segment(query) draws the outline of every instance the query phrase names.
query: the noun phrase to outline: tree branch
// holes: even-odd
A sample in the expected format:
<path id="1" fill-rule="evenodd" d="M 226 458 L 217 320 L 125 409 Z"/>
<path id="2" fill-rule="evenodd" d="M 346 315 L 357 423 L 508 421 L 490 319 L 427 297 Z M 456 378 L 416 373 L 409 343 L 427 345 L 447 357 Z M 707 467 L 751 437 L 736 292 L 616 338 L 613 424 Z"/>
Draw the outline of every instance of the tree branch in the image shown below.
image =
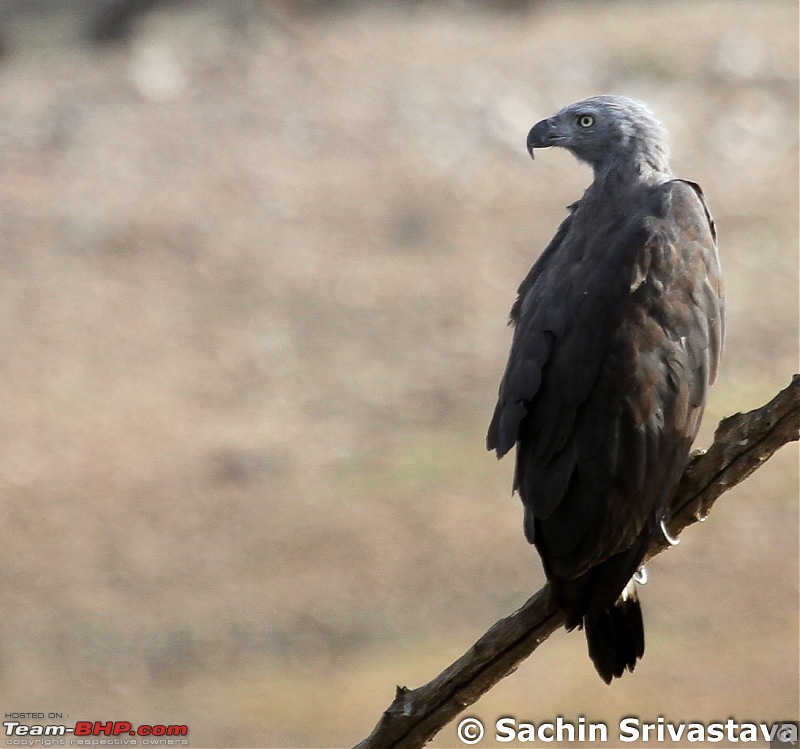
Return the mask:
<path id="1" fill-rule="evenodd" d="M 511 673 L 543 642 L 564 623 L 562 615 L 550 601 L 549 586 L 545 585 L 517 611 L 496 623 L 462 656 L 430 682 L 416 689 L 397 688 L 395 698 L 370 735 L 354 749 L 417 749 L 423 746 L 462 710 L 475 702 L 496 683 Z M 720 422 L 709 450 L 693 453 L 669 506 L 669 533 L 676 537 L 688 526 L 705 519 L 719 496 L 746 478 L 786 443 L 798 440 L 800 429 L 800 375 L 795 375 L 791 383 L 764 406 L 744 414 L 735 414 Z M 652 544 L 645 559 L 650 559 L 669 546 L 664 538 L 658 538 Z"/>

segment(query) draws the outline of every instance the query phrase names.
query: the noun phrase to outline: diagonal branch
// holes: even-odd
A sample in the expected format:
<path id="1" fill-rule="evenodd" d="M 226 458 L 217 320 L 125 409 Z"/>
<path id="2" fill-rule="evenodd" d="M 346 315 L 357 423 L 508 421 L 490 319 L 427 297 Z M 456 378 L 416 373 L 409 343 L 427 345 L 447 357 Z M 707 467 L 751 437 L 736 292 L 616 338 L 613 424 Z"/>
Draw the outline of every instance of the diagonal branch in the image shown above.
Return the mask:
<path id="1" fill-rule="evenodd" d="M 369 736 L 357 745 L 354 749 L 417 749 L 423 746 L 452 719 L 510 673 L 556 630 L 563 625 L 563 615 L 550 603 L 549 586 L 545 585 L 517 611 L 496 623 L 462 656 L 430 682 L 416 689 L 398 687 L 394 700 Z M 791 383 L 767 404 L 748 413 L 732 415 L 720 422 L 709 450 L 696 452 L 690 460 L 670 504 L 669 533 L 677 537 L 683 529 L 705 518 L 719 496 L 746 478 L 786 443 L 798 440 L 800 429 L 800 375 L 795 375 Z M 646 559 L 650 559 L 668 547 L 667 541 L 660 537 L 651 544 Z"/>

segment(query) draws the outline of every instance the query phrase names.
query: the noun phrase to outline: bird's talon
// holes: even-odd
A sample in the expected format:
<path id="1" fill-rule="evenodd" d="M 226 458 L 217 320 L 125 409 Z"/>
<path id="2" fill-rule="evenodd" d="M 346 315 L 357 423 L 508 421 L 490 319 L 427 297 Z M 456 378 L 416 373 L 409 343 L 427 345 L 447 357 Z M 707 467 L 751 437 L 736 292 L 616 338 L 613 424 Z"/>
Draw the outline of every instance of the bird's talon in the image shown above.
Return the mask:
<path id="1" fill-rule="evenodd" d="M 665 539 L 670 546 L 675 546 L 680 543 L 680 539 L 676 537 L 671 536 L 667 529 L 664 521 L 662 520 L 660 524 L 661 530 L 663 534 Z"/>

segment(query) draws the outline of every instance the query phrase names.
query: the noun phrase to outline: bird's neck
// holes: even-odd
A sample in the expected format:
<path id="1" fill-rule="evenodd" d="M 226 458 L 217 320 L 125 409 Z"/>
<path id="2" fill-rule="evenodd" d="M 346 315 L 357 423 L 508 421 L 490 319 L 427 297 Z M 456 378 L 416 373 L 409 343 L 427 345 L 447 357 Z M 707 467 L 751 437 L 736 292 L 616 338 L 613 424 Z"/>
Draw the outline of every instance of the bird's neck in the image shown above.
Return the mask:
<path id="1" fill-rule="evenodd" d="M 622 160 L 616 159 L 594 165 L 594 180 L 593 185 L 604 185 L 610 187 L 634 184 L 654 186 L 670 180 L 673 176 L 668 164 L 662 159 L 654 155 L 643 153 L 634 153 L 627 159 Z"/>

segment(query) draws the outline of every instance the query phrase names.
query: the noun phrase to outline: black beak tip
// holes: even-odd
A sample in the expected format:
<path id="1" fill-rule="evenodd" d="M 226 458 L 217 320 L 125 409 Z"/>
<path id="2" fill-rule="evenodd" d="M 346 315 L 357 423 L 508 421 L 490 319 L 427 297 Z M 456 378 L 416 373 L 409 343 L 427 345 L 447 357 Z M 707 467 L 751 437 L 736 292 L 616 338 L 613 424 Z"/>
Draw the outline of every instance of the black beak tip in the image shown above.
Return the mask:
<path id="1" fill-rule="evenodd" d="M 550 139 L 553 133 L 553 128 L 551 124 L 548 120 L 543 120 L 532 127 L 527 136 L 526 145 L 528 152 L 533 159 L 534 154 L 533 151 L 536 148 L 541 148 L 551 146 Z"/>
<path id="2" fill-rule="evenodd" d="M 529 132 L 527 136 L 526 143 L 526 149 L 530 156 L 534 159 L 534 149 L 536 144 L 534 132 L 536 128 L 534 126 Z"/>

